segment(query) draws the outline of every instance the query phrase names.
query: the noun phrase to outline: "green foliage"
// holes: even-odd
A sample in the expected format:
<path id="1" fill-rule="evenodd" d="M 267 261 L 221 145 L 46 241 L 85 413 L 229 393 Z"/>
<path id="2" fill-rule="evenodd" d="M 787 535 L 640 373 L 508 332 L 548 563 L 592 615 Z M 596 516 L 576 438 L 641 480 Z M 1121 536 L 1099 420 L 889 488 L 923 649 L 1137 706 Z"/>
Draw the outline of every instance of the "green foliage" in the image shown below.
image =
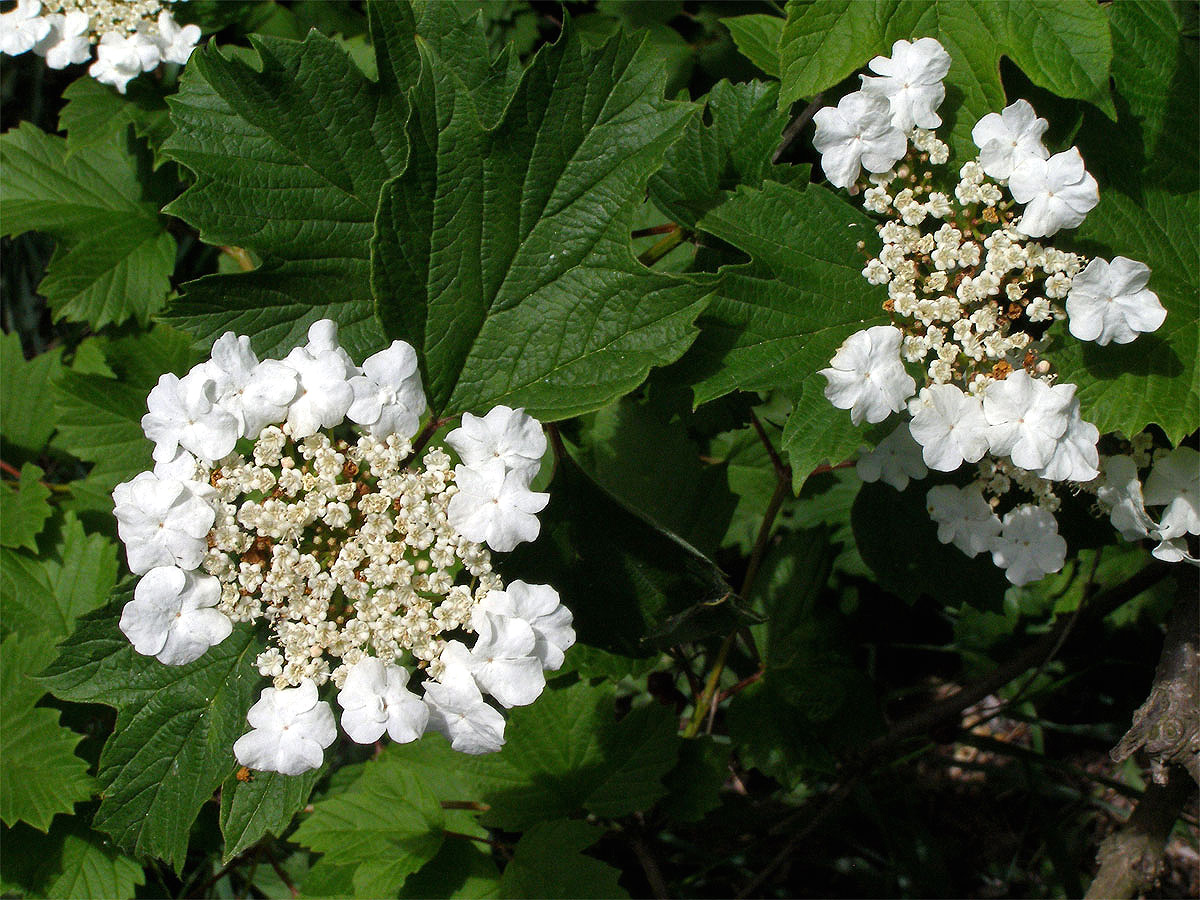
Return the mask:
<path id="1" fill-rule="evenodd" d="M 0 646 L 0 654 L 4 661 L 0 686 L 0 754 L 4 758 L 5 775 L 0 784 L 0 820 L 10 826 L 21 820 L 44 832 L 56 814 L 72 812 L 74 804 L 91 797 L 92 785 L 85 761 L 73 753 L 82 736 L 59 726 L 58 711 L 34 706 L 45 691 L 30 679 L 44 662 L 43 648 L 34 642 L 10 635 Z"/>
<path id="2" fill-rule="evenodd" d="M 101 804 L 93 820 L 94 827 L 107 833 L 127 852 L 158 856 L 180 869 L 185 859 L 189 832 L 201 806 L 234 767 L 232 744 L 245 729 L 244 714 L 258 694 L 259 680 L 252 663 L 262 644 L 245 625 L 193 663 L 173 668 L 137 654 L 116 626 L 120 610 L 114 605 L 85 617 L 45 674 L 45 683 L 58 698 L 85 703 L 101 703 L 118 709 L 116 732 L 103 748 L 97 776 L 104 785 Z"/>
<path id="3" fill-rule="evenodd" d="M 557 897 L 608 898 L 630 896 L 618 884 L 619 870 L 581 853 L 604 833 L 594 826 L 578 821 L 544 821 L 527 831 L 517 844 L 500 881 L 498 896 L 504 898 L 553 898 Z"/>
<path id="4" fill-rule="evenodd" d="M 111 130 L 105 137 L 69 154 L 67 141 L 24 124 L 0 137 L 0 163 L 5 175 L 0 181 L 0 201 L 5 209 L 3 232 L 12 235 L 35 229 L 52 235 L 60 243 L 39 290 L 48 300 L 56 318 L 86 323 L 95 329 L 134 318 L 143 325 L 165 302 L 177 247 L 158 215 L 159 195 L 125 130 Z"/>
<path id="5" fill-rule="evenodd" d="M 663 80 L 650 63 L 648 49 L 617 37 L 593 50 L 569 32 L 557 44 L 545 47 L 524 74 L 493 128 L 488 125 L 498 105 L 479 102 L 480 88 L 460 81 L 434 47 L 424 54 L 408 129 L 411 157 L 407 170 L 384 189 L 372 250 L 372 284 L 387 332 L 418 347 L 431 407 L 445 415 L 504 404 L 526 407 L 541 419 L 558 419 L 594 409 L 637 387 L 652 366 L 673 362 L 696 337 L 693 321 L 703 306 L 703 285 L 645 269 L 634 260 L 629 245 L 630 222 L 642 189 L 695 107 L 662 99 Z"/>
<path id="6" fill-rule="evenodd" d="M 206 346 L 227 329 L 253 334 L 259 354 L 282 354 L 303 340 L 308 324 L 325 316 L 339 322 L 341 343 L 358 359 L 382 347 L 383 337 L 375 320 L 369 285 L 369 246 L 381 185 L 405 167 L 408 146 L 403 132 L 407 114 L 403 94 L 369 81 L 335 42 L 314 31 L 302 42 L 256 37 L 252 43 L 261 60 L 261 71 L 225 57 L 215 46 L 201 48 L 190 59 L 179 93 L 169 102 L 175 129 L 163 151 L 196 174 L 196 183 L 167 209 L 197 229 L 207 243 L 236 246 L 255 253 L 262 261 L 254 271 L 205 277 L 186 284 L 167 315 Z"/>
<path id="7" fill-rule="evenodd" d="M 26 464 L 21 469 L 17 484 L 5 483 L 0 494 L 2 501 L 2 515 L 0 519 L 0 546 L 13 548 L 24 547 L 36 553 L 37 547 L 36 540 L 51 512 L 46 502 L 51 492 L 40 480 L 45 472 L 35 465 Z"/>
<path id="8" fill-rule="evenodd" d="M 136 861 L 118 852 L 107 839 L 83 825 L 79 819 L 58 817 L 46 835 L 24 826 L 3 830 L 4 858 L 0 865 L 0 888 L 6 894 L 72 900 L 105 900 L 134 896 L 136 888 L 147 881 L 142 866 Z"/>
<path id="9" fill-rule="evenodd" d="M 787 119 L 776 110 L 778 87 L 774 83 L 754 82 L 734 85 L 722 80 L 707 95 L 705 117 L 712 121 L 708 125 L 702 117 L 692 118 L 687 124 L 680 139 L 668 150 L 661 169 L 649 181 L 650 198 L 667 215 L 680 224 L 690 228 L 724 199 L 724 193 L 742 185 L 758 188 L 765 177 L 783 181 L 793 173 L 787 169 L 769 165 Z"/>
<path id="10" fill-rule="evenodd" d="M 227 862 L 268 834 L 282 837 L 297 812 L 304 807 L 315 785 L 325 773 L 324 767 L 296 776 L 286 776 L 271 772 L 260 772 L 253 775 L 250 781 L 239 780 L 233 772 L 221 784 L 219 823 L 225 842 L 222 852 L 222 861 Z"/>
<path id="11" fill-rule="evenodd" d="M 62 350 L 58 349 L 39 354 L 27 361 L 24 357 L 19 336 L 14 333 L 0 334 L 0 407 L 3 411 L 3 431 L 0 437 L 6 450 L 12 446 L 26 453 L 35 453 L 44 447 L 55 427 L 55 417 L 47 413 L 43 390 L 62 367 Z"/>
<path id="12" fill-rule="evenodd" d="M 1116 118 L 1107 80 L 1113 56 L 1106 11 L 1093 4 L 1036 0 L 990 3 L 983 0 L 920 0 L 912 3 L 893 0 L 789 0 L 780 46 L 781 104 L 813 97 L 858 71 L 875 55 L 889 55 L 894 41 L 929 36 L 937 38 L 952 56 L 942 117 L 948 124 L 949 143 L 965 160 L 976 153 L 969 132 L 981 116 L 1006 105 L 999 64 L 1002 54 L 1012 59 L 1036 84 L 1062 96 L 1091 102 L 1112 118 Z"/>
<path id="13" fill-rule="evenodd" d="M 751 14 L 722 19 L 722 24 L 728 28 L 739 51 L 767 74 L 779 78 L 781 71 L 780 44 L 783 36 L 784 26 L 784 19 L 774 16 L 762 14 Z"/>

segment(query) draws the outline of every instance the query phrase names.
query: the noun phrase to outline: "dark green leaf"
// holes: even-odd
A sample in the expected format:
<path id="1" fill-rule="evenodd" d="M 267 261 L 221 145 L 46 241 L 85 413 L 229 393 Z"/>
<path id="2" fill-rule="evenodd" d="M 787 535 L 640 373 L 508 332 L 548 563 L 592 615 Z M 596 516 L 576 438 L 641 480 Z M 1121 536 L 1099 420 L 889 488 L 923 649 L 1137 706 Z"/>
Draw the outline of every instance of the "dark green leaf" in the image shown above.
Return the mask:
<path id="1" fill-rule="evenodd" d="M 56 423 L 53 409 L 46 401 L 46 389 L 62 366 L 62 349 L 56 348 L 42 353 L 27 361 L 24 357 L 19 337 L 14 333 L 4 333 L 0 338 L 0 414 L 3 420 L 3 431 L 0 435 L 6 447 L 11 446 L 31 454 L 39 452 L 50 438 Z"/>
<path id="2" fill-rule="evenodd" d="M 324 773 L 324 767 L 296 776 L 287 776 L 272 772 L 255 772 L 250 781 L 239 781 L 234 772 L 222 783 L 219 823 L 225 843 L 222 852 L 222 861 L 226 862 L 257 842 L 267 833 L 280 837 L 287 829 L 296 813 L 304 807 L 316 783 Z"/>
<path id="3" fill-rule="evenodd" d="M 44 474 L 43 470 L 27 462 L 20 470 L 20 476 L 18 482 L 3 482 L 0 487 L 0 546 L 12 548 L 23 547 L 37 553 L 36 537 L 42 530 L 52 511 L 47 501 L 51 492 L 40 480 Z"/>
<path id="4" fill-rule="evenodd" d="M 500 881 L 499 896 L 505 898 L 609 898 L 630 896 L 618 884 L 620 870 L 581 853 L 604 834 L 601 829 L 581 821 L 550 821 L 539 823 L 525 832 L 515 847 L 513 857 L 506 867 Z"/>
<path id="5" fill-rule="evenodd" d="M 541 419 L 557 419 L 594 409 L 638 386 L 651 367 L 674 361 L 696 336 L 692 323 L 703 304 L 703 286 L 637 265 L 629 248 L 630 222 L 647 180 L 695 107 L 662 99 L 662 76 L 649 51 L 616 38 L 593 51 L 569 31 L 556 45 L 544 47 L 526 73 L 495 128 L 488 128 L 468 92 L 438 55 L 427 52 L 408 130 L 412 157 L 405 173 L 388 184 L 382 196 L 372 253 L 372 284 L 388 334 L 409 341 L 421 352 L 432 407 L 443 414 L 486 409 L 498 403 L 525 406 Z"/>
<path id="6" fill-rule="evenodd" d="M 776 16 L 761 14 L 751 14 L 722 19 L 721 23 L 728 28 L 739 51 L 767 74 L 779 78 L 781 73 L 780 44 L 783 34 L 785 20 Z"/>
<path id="7" fill-rule="evenodd" d="M 101 803 L 92 825 L 109 834 L 127 852 L 157 856 L 179 869 L 185 858 L 189 832 L 199 810 L 235 766 L 231 745 L 246 728 L 244 716 L 258 692 L 260 679 L 252 663 L 262 645 L 248 626 L 236 626 L 232 635 L 192 664 L 171 667 L 136 653 L 117 628 L 119 607 L 115 604 L 82 619 L 74 635 L 62 645 L 60 656 L 44 674 L 47 687 L 61 699 L 114 706 L 118 711 L 116 728 L 101 754 L 98 776 L 104 786 Z"/>

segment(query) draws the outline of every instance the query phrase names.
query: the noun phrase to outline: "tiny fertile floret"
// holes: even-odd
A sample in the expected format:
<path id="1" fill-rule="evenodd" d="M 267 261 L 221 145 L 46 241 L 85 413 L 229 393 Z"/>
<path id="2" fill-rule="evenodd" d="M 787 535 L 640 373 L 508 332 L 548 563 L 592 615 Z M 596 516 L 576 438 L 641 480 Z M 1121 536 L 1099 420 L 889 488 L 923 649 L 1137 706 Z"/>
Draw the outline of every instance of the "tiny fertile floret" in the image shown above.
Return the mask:
<path id="1" fill-rule="evenodd" d="M 154 444 L 155 468 L 114 489 L 115 512 L 131 570 L 143 576 L 119 622 L 136 651 L 170 665 L 190 664 L 239 628 L 253 628 L 265 638 L 253 664 L 270 683 L 247 717 L 252 729 L 233 746 L 241 764 L 293 775 L 317 767 L 336 735 L 331 697 L 341 709 L 341 730 L 354 742 L 413 741 L 429 730 L 439 731 L 463 752 L 491 752 L 503 745 L 504 709 L 534 702 L 545 686 L 544 670 L 557 670 L 575 639 L 571 615 L 551 586 L 502 582 L 491 556 L 537 538 L 548 494 L 531 490 L 547 446 L 541 424 L 522 410 L 499 406 L 482 416 L 466 414 L 441 447 L 427 442 L 444 421 L 422 421 L 427 406 L 414 349 L 399 340 L 357 365 L 338 343 L 336 324 L 324 319 L 309 328 L 308 341 L 279 360 L 257 358 L 247 337 L 227 333 L 215 342 L 211 357 L 181 377 L 165 374 L 149 397 L 143 428 Z"/>

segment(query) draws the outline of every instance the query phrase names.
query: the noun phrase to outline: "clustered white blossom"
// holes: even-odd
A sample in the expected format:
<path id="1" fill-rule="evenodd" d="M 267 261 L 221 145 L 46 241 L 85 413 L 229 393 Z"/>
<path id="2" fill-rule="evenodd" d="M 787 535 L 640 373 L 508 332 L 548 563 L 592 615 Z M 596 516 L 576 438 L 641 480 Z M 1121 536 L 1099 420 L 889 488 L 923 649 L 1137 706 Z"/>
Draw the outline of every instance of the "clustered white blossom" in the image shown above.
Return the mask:
<path id="1" fill-rule="evenodd" d="M 1052 156 L 1041 140 L 1048 126 L 1024 99 L 978 120 L 971 133 L 979 155 L 963 164 L 953 179 L 938 178 L 934 171 L 949 161 L 949 149 L 934 133 L 951 57 L 934 38 L 895 42 L 891 58 L 876 57 L 868 65 L 879 77 L 862 76 L 862 88 L 816 114 L 814 144 L 829 182 L 861 196 L 865 209 L 885 219 L 877 228 L 883 247 L 861 272 L 869 283 L 888 287 L 887 311 L 893 324 L 866 328 L 848 337 L 822 372 L 828 383 L 824 394 L 836 408 L 849 410 L 853 424 L 883 422 L 897 412 L 906 418 L 876 449 L 862 452 L 857 469 L 865 481 L 883 480 L 900 490 L 932 469 L 951 473 L 965 464 L 978 464 L 977 476 L 968 487 L 939 486 L 928 493 L 928 508 L 941 538 L 973 556 L 986 551 L 1014 584 L 1025 584 L 1062 568 L 1067 546 L 1057 532 L 1055 483 L 1100 484 L 1099 429 L 1083 419 L 1075 385 L 1058 381 L 1047 356 L 1050 323 L 1066 317 L 1071 336 L 1101 344 L 1126 343 L 1161 326 L 1167 313 L 1147 284 L 1151 272 L 1144 264 L 1121 257 L 1089 260 L 1039 240 L 1079 225 L 1099 201 L 1098 187 L 1076 147 Z M 1176 516 L 1138 532 L 1170 544 L 1181 534 Z M 1031 499 L 1015 503 L 1001 518 L 997 510 L 1013 487 Z"/>
<path id="2" fill-rule="evenodd" d="M 552 587 L 515 580 L 506 585 L 493 569 L 491 554 L 536 539 L 548 495 L 530 489 L 547 445 L 541 424 L 521 410 L 498 405 L 481 418 L 465 413 L 442 447 L 413 448 L 426 403 L 413 348 L 399 340 L 357 366 L 339 343 L 333 321 L 313 323 L 306 343 L 280 360 L 257 358 L 247 337 L 226 333 L 213 346 L 211 357 L 181 378 L 165 373 L 149 396 L 142 429 L 154 443 L 155 467 L 113 490 L 115 513 L 131 571 L 142 576 L 119 622 L 136 651 L 173 666 L 192 662 L 231 634 L 235 623 L 262 623 L 270 638 L 254 664 L 272 682 L 246 716 L 251 728 L 232 748 L 239 762 L 251 768 L 295 774 L 317 767 L 337 734 L 332 706 L 318 694 L 329 683 L 342 710 L 341 729 L 358 743 L 415 740 L 428 730 L 441 731 L 461 752 L 488 753 L 502 746 L 506 718 L 484 696 L 505 708 L 533 703 L 575 639 L 571 616 Z M 442 423 L 430 421 L 421 442 Z"/>
<path id="3" fill-rule="evenodd" d="M 47 65 L 55 69 L 86 62 L 96 56 L 88 71 L 100 83 L 113 85 L 124 95 L 129 81 L 143 72 L 150 72 L 163 62 L 183 64 L 187 61 L 201 35 L 200 27 L 192 24 L 180 26 L 165 5 L 176 0 L 18 0 L 16 7 L 0 16 L 0 53 L 16 56 L 31 51 L 45 58 Z"/>

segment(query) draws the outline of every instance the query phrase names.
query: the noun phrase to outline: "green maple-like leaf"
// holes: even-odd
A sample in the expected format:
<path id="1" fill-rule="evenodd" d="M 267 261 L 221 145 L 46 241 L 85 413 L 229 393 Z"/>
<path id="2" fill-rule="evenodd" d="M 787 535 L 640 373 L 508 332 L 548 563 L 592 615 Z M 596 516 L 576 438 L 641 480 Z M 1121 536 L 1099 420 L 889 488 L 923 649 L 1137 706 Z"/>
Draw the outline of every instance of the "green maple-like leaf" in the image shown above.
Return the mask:
<path id="1" fill-rule="evenodd" d="M 158 213 L 159 198 L 125 129 L 114 130 L 76 153 L 69 153 L 67 142 L 26 123 L 0 137 L 0 200 L 5 210 L 3 233 L 11 235 L 34 229 L 54 236 L 60 242 L 38 291 L 48 299 L 56 318 L 88 323 L 93 329 L 135 318 L 143 324 L 165 303 L 175 259 L 175 241 L 166 231 Z"/>
<path id="2" fill-rule="evenodd" d="M 52 511 L 47 502 L 51 492 L 40 480 L 45 473 L 38 467 L 28 463 L 21 467 L 19 480 L 14 484 L 7 481 L 0 486 L 0 546 L 13 548 L 24 547 L 37 552 L 36 537 L 42 530 Z"/>
<path id="3" fill-rule="evenodd" d="M 1001 4 L 981 0 L 819 0 L 790 0 L 781 42 L 781 104 L 787 105 L 800 98 L 811 98 L 859 70 L 875 55 L 890 55 L 893 42 L 929 36 L 937 38 L 953 58 L 946 80 L 947 98 L 939 112 L 948 125 L 942 133 L 960 156 L 973 157 L 976 151 L 969 132 L 980 117 L 1007 104 L 1000 78 L 1000 56 L 1008 56 L 1038 85 L 1064 97 L 1092 102 L 1114 120 L 1116 116 L 1107 81 L 1113 56 L 1106 13 L 1098 5 L 1047 0 L 1010 0 Z"/>
<path id="4" fill-rule="evenodd" d="M 197 182 L 166 210 L 199 229 L 206 243 L 237 246 L 255 253 L 263 261 L 256 270 L 237 274 L 208 276 L 184 285 L 167 316 L 207 346 L 228 328 L 254 337 L 258 353 L 282 355 L 303 339 L 308 324 L 326 316 L 339 322 L 341 343 L 358 359 L 383 345 L 369 289 L 370 243 L 381 185 L 405 167 L 407 109 L 402 91 L 368 80 L 336 42 L 314 31 L 302 42 L 265 37 L 251 38 L 262 61 L 262 72 L 226 57 L 213 44 L 197 50 L 189 62 L 178 94 L 169 101 L 176 130 L 164 145 L 165 153 L 195 173 Z"/>
<path id="5" fill-rule="evenodd" d="M 45 662 L 45 644 L 11 634 L 0 647 L 4 663 L 0 685 L 0 754 L 4 761 L 4 778 L 0 780 L 0 820 L 10 826 L 22 820 L 45 833 L 57 813 L 72 813 L 75 803 L 91 797 L 94 782 L 87 773 L 87 763 L 73 752 L 82 736 L 59 724 L 58 710 L 34 706 L 44 693 L 44 688 L 30 678 Z"/>
<path id="6" fill-rule="evenodd" d="M 14 332 L 0 334 L 0 407 L 3 419 L 3 431 L 0 438 L 6 446 L 13 446 L 33 455 L 44 447 L 55 427 L 56 418 L 45 402 L 45 388 L 62 368 L 62 349 L 58 348 L 41 353 L 29 360 L 25 360 L 19 336 Z"/>
<path id="7" fill-rule="evenodd" d="M 103 785 L 102 802 L 93 819 L 94 827 L 109 834 L 126 852 L 158 856 L 179 869 L 184 861 L 190 829 L 200 809 L 235 766 L 231 745 L 245 729 L 244 717 L 261 684 L 252 662 L 262 646 L 249 627 L 237 626 L 231 636 L 191 664 L 171 667 L 136 653 L 118 629 L 119 606 L 113 605 L 81 619 L 76 632 L 63 644 L 58 658 L 44 674 L 43 682 L 57 697 L 78 702 L 104 704 L 118 709 L 116 728 L 101 754 L 98 777 Z"/>
<path id="8" fill-rule="evenodd" d="M 604 835 L 602 830 L 585 822 L 565 820 L 542 822 L 527 830 L 518 842 L 500 880 L 498 896 L 504 898 L 557 897 L 590 898 L 613 898 L 630 896 L 619 884 L 620 869 L 581 853 Z"/>
<path id="9" fill-rule="evenodd" d="M 496 109 L 476 102 L 478 91 L 432 48 L 423 45 L 422 68 L 408 128 L 411 155 L 407 170 L 384 188 L 372 248 L 372 280 L 380 314 L 391 337 L 403 338 L 419 349 L 432 408 L 442 414 L 484 410 L 500 402 L 525 407 L 542 419 L 557 419 L 594 409 L 639 385 L 651 367 L 674 361 L 692 342 L 705 288 L 691 281 L 646 269 L 633 259 L 629 224 L 649 177 L 696 107 L 662 98 L 664 76 L 651 51 L 617 38 L 592 50 L 570 28 L 557 44 L 543 48 L 525 72 L 494 127 L 488 124 Z"/>

